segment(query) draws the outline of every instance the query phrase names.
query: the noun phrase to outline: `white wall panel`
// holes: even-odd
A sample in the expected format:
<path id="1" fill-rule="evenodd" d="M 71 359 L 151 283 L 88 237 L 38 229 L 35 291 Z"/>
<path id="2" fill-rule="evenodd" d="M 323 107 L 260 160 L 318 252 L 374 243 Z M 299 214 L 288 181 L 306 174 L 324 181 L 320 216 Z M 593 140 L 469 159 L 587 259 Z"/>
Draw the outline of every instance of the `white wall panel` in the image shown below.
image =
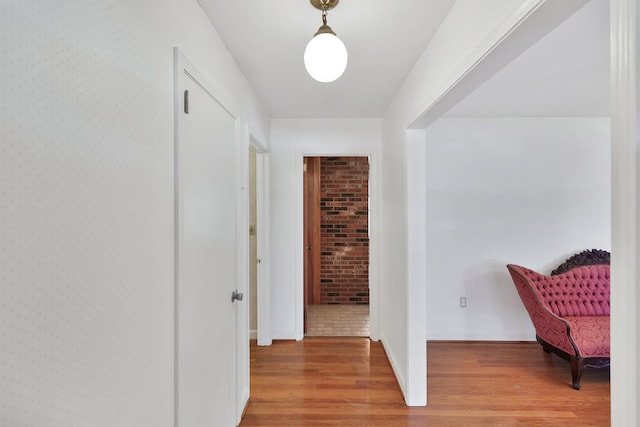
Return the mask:
<path id="1" fill-rule="evenodd" d="M 633 0 L 611 0 L 611 65 L 612 199 L 611 320 L 611 381 L 612 425 L 638 425 L 640 414 L 637 403 L 640 392 L 640 371 L 637 367 L 640 348 L 638 337 L 640 294 L 638 290 L 638 239 L 640 220 L 637 207 L 640 196 L 638 182 L 638 159 L 640 148 L 637 132 L 639 128 L 637 111 L 638 91 L 638 39 L 639 23 L 638 2 Z"/>
<path id="2" fill-rule="evenodd" d="M 426 251 L 427 247 L 426 216 L 426 147 L 423 130 L 412 130 L 407 132 L 406 139 L 406 198 L 407 220 L 406 224 L 407 264 L 407 285 L 410 295 L 407 299 L 407 352 L 416 355 L 407 361 L 408 371 L 412 373 L 407 379 L 406 392 L 411 398 L 406 400 L 409 406 L 425 406 L 427 399 L 426 344 L 426 315 L 427 274 Z"/>
<path id="3" fill-rule="evenodd" d="M 244 80 L 197 2 L 149 1 L 10 0 L 0 3 L 0 135 L 0 342 L 0 426 L 169 426 L 173 424 L 173 83 L 172 46 L 180 46 L 211 81 L 219 81 L 229 99 L 242 106 L 242 117 L 263 133 L 264 116 Z"/>
<path id="4" fill-rule="evenodd" d="M 454 5 L 394 98 L 384 116 L 382 126 L 382 158 L 381 215 L 383 222 L 381 229 L 382 252 L 380 295 L 385 304 L 381 309 L 381 337 L 385 343 L 400 384 L 406 383 L 413 366 L 418 366 L 417 358 L 424 358 L 423 352 L 409 350 L 418 347 L 416 343 L 407 343 L 407 318 L 398 314 L 407 312 L 407 300 L 421 293 L 407 283 L 406 235 L 397 231 L 404 229 L 407 217 L 405 177 L 407 128 L 411 126 L 415 129 L 424 128 L 534 42 L 582 5 L 586 0 L 547 2 L 540 0 L 489 0 L 481 2 L 470 0 L 458 0 Z M 410 402 L 413 396 L 404 396 Z"/>
<path id="5" fill-rule="evenodd" d="M 593 248 L 610 250 L 611 223 L 610 204 L 610 151 L 609 120 L 594 118 L 509 118 L 505 119 L 440 119 L 427 130 L 426 191 L 427 209 L 427 338 L 453 340 L 535 340 L 533 329 L 505 267 L 507 263 L 520 264 L 546 274 L 575 252 Z M 459 297 L 467 297 L 468 308 L 459 308 Z"/>
<path id="6" fill-rule="evenodd" d="M 271 185 L 271 286 L 271 330 L 273 339 L 302 339 L 302 282 L 303 276 L 302 247 L 302 156 L 366 155 L 378 152 L 380 141 L 380 119 L 351 119 L 345 120 L 335 119 L 311 120 L 301 119 L 278 119 L 271 122 L 271 132 L 272 149 L 270 157 Z M 371 206 L 371 228 L 374 229 L 374 213 L 377 207 Z M 370 271 L 370 280 L 376 280 L 376 270 L 373 265 Z M 373 175 L 377 165 L 372 165 L 372 180 L 376 179 Z M 371 182 L 372 192 L 375 184 Z M 374 244 L 372 239 L 372 257 Z"/>

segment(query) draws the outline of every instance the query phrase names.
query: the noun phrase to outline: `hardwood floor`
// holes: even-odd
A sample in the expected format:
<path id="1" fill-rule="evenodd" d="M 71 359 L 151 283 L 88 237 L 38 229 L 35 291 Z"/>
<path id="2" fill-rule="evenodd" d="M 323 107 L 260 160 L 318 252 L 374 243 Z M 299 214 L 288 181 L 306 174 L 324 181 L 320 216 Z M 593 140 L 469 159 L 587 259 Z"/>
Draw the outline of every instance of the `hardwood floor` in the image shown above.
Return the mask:
<path id="1" fill-rule="evenodd" d="M 609 370 L 586 369 L 582 379 L 582 391 L 572 389 L 568 362 L 544 352 L 537 343 L 439 342 L 428 343 L 428 407 L 406 407 L 381 344 L 365 338 L 306 338 L 302 341 L 277 341 L 270 347 L 258 347 L 251 342 L 251 399 L 241 426 L 509 426 L 608 426 L 610 422 L 610 399 Z"/>

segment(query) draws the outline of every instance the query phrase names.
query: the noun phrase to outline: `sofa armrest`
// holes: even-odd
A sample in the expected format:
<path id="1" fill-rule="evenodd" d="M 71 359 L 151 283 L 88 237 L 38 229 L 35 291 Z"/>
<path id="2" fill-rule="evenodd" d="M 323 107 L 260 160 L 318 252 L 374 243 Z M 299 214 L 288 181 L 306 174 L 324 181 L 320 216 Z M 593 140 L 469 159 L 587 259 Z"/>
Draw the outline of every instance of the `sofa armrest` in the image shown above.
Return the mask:
<path id="1" fill-rule="evenodd" d="M 610 357 L 610 316 L 576 316 L 572 317 L 563 318 L 569 325 L 569 334 L 572 341 L 579 350 L 578 357 L 589 358 L 603 358 Z"/>
<path id="2" fill-rule="evenodd" d="M 532 285 L 522 271 L 520 266 L 510 265 L 507 266 L 522 302 L 527 311 L 536 331 L 537 336 L 546 342 L 563 351 L 571 355 L 579 355 L 578 350 L 569 333 L 570 327 L 569 323 L 552 312 L 551 310 L 539 296 Z"/>
<path id="3" fill-rule="evenodd" d="M 579 356 L 579 352 L 570 334 L 570 323 L 552 313 L 549 309 L 545 309 L 537 312 L 534 316 L 530 315 L 536 331 L 537 336 L 546 342 L 563 351 L 571 355 Z"/>

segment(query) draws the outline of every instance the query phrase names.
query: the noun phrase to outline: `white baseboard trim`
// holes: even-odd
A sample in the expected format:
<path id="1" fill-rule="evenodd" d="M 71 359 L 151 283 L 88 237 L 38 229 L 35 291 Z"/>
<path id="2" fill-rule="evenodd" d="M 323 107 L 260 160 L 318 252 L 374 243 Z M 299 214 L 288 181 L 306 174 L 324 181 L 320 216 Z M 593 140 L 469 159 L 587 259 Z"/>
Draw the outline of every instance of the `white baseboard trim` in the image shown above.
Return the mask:
<path id="1" fill-rule="evenodd" d="M 296 330 L 291 329 L 287 330 L 277 330 L 272 329 L 271 334 L 271 338 L 274 340 L 299 340 L 299 339 L 295 331 Z"/>
<path id="2" fill-rule="evenodd" d="M 453 334 L 449 332 L 445 332 L 439 333 L 427 333 L 427 341 L 536 341 L 535 336 L 535 331 L 533 334 L 529 333 L 512 333 L 502 334 L 499 336 L 489 333 L 484 334 L 480 333 Z"/>
<path id="3" fill-rule="evenodd" d="M 249 394 L 249 390 L 247 387 L 242 393 L 240 397 L 240 400 L 238 408 L 238 412 L 236 415 L 237 421 L 235 422 L 239 425 L 248 405 L 250 396 Z"/>
<path id="4" fill-rule="evenodd" d="M 385 345 L 385 341 L 384 336 L 380 336 L 380 341 L 386 354 L 392 368 L 395 377 L 401 389 L 405 403 L 406 401 L 407 392 L 406 385 L 406 378 L 401 373 L 401 371 L 394 355 Z"/>

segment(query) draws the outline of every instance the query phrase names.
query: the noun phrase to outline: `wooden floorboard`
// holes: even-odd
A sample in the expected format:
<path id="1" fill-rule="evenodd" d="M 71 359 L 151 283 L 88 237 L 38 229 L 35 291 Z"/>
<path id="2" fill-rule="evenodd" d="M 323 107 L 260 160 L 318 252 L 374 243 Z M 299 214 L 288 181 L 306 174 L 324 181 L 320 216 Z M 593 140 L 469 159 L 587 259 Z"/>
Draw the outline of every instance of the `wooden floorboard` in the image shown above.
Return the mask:
<path id="1" fill-rule="evenodd" d="M 381 344 L 365 338 L 306 338 L 302 341 L 277 341 L 270 347 L 257 347 L 254 340 L 251 346 L 251 399 L 241 426 L 493 426 L 608 426 L 610 422 L 610 387 L 608 370 L 586 369 L 582 381 L 582 390 L 572 389 L 569 363 L 553 355 L 544 353 L 538 343 L 438 342 L 428 343 L 428 407 L 407 407 Z"/>

